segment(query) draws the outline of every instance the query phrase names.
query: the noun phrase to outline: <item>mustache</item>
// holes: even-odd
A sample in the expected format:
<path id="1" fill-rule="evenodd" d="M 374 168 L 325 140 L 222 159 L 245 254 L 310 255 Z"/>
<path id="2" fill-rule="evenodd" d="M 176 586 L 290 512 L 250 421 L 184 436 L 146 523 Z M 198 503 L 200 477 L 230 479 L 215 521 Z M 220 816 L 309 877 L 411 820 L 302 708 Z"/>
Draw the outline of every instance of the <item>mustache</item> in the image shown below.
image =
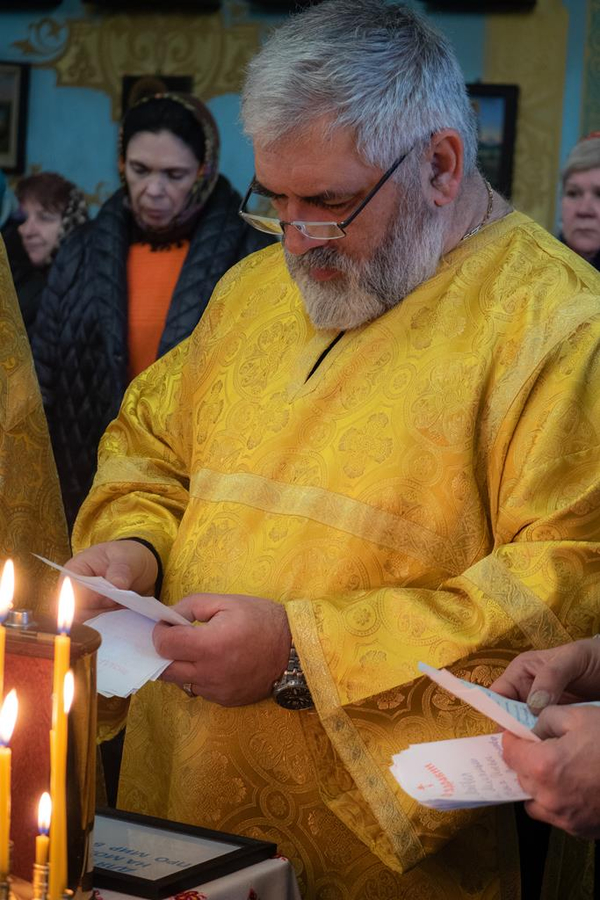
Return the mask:
<path id="1" fill-rule="evenodd" d="M 291 273 L 306 273 L 313 268 L 334 268 L 342 273 L 349 274 L 355 270 L 354 264 L 346 257 L 333 247 L 323 246 L 306 251 L 300 256 L 292 254 L 284 247 L 284 252 L 287 264 Z"/>

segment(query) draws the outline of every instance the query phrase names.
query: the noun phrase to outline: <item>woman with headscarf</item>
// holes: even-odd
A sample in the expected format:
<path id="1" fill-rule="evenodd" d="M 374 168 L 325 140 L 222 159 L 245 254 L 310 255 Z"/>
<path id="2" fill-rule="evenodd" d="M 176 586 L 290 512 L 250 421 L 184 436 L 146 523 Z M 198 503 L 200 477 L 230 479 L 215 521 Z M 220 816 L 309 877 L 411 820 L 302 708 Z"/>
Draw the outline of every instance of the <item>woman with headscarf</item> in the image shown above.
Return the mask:
<path id="1" fill-rule="evenodd" d="M 21 179 L 16 185 L 15 193 L 19 208 L 12 216 L 17 221 L 6 231 L 5 240 L 11 269 L 21 311 L 28 334 L 31 340 L 42 294 L 47 282 L 50 268 L 60 246 L 67 236 L 88 219 L 87 205 L 82 191 L 74 184 L 59 174 L 51 172 L 41 172 Z"/>
<path id="2" fill-rule="evenodd" d="M 125 114 L 120 133 L 120 169 L 123 186 L 104 204 L 95 220 L 79 231 L 57 256 L 42 302 L 32 344 L 70 527 L 94 477 L 98 442 L 108 423 L 116 416 L 127 384 L 140 372 L 190 334 L 201 317 L 215 285 L 224 273 L 240 259 L 271 241 L 250 227 L 237 214 L 241 197 L 218 171 L 219 139 L 216 125 L 208 109 L 193 97 L 163 94 L 144 98 Z"/>

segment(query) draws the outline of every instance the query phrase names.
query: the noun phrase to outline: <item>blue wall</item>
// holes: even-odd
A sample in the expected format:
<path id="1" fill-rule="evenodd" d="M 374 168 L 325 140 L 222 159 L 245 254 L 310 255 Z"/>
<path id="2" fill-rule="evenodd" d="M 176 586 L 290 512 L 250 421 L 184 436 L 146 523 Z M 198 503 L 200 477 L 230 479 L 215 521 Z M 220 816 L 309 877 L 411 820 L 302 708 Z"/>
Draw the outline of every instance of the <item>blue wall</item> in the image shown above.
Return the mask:
<path id="1" fill-rule="evenodd" d="M 56 10 L 36 13 L 0 13 L 0 60 L 32 62 L 27 140 L 27 169 L 40 168 L 57 171 L 74 180 L 90 195 L 101 201 L 118 185 L 116 154 L 118 126 L 111 117 L 111 103 L 107 94 L 97 89 L 57 85 L 55 69 L 39 67 L 51 64 L 53 57 L 50 51 L 45 56 L 23 52 L 23 41 L 32 40 L 32 25 L 37 25 L 36 37 L 48 46 L 58 42 L 57 28 L 69 20 L 94 17 L 80 0 L 64 0 Z M 570 15 L 570 28 L 568 38 L 568 70 L 565 86 L 561 162 L 579 135 L 587 0 L 563 0 Z M 252 173 L 252 154 L 238 124 L 239 100 L 237 93 L 229 93 L 209 99 L 209 105 L 220 127 L 222 138 L 222 170 L 240 191 L 244 190 Z M 434 14 L 435 21 L 454 43 L 467 81 L 481 80 L 484 69 L 485 16 L 473 14 Z M 224 0 L 222 17 L 225 23 L 244 20 L 259 25 L 263 34 L 282 17 L 252 14 L 243 0 Z M 40 29 L 39 24 L 43 18 L 54 20 L 55 28 Z M 425 10 L 427 4 L 414 0 L 413 6 Z"/>

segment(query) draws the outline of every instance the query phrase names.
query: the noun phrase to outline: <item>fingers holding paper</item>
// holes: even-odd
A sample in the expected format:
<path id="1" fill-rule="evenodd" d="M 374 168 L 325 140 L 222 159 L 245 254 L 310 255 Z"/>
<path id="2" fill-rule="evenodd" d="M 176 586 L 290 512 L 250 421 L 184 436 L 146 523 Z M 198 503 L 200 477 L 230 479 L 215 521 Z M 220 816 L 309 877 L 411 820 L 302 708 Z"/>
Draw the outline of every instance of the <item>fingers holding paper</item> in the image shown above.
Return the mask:
<path id="1" fill-rule="evenodd" d="M 600 838 L 600 791 L 597 774 L 600 763 L 600 709 L 593 707 L 552 706 L 541 713 L 534 731 L 545 740 L 538 743 L 524 741 L 505 731 L 503 737 L 503 752 L 505 763 L 517 773 L 522 788 L 534 798 L 525 805 L 529 815 L 563 829 L 574 835 L 591 839 Z"/>
<path id="2" fill-rule="evenodd" d="M 151 594 L 158 574 L 158 569 L 156 559 L 151 551 L 139 541 L 131 540 L 123 540 L 97 544 L 78 553 L 64 567 L 78 574 L 89 576 L 102 576 L 117 588 L 133 590 L 141 594 Z M 77 594 L 76 619 L 81 622 L 107 611 L 120 608 L 118 604 L 88 588 L 79 586 Z"/>
<path id="3" fill-rule="evenodd" d="M 595 699 L 600 693 L 600 640 L 587 639 L 546 650 L 525 652 L 511 662 L 505 671 L 491 687 L 495 691 L 513 699 L 526 701 L 533 712 L 537 713 L 551 704 L 570 702 L 587 699 Z"/>
<path id="4" fill-rule="evenodd" d="M 197 627 L 175 626 L 159 623 L 154 630 L 154 643 L 158 654 L 175 661 L 163 672 L 162 679 L 180 685 L 192 685 L 192 692 L 222 706 L 240 706 L 256 702 L 270 696 L 273 684 L 286 668 L 291 644 L 291 635 L 284 606 L 267 599 L 242 595 L 194 594 L 184 599 L 173 608 L 191 621 L 200 623 Z"/>

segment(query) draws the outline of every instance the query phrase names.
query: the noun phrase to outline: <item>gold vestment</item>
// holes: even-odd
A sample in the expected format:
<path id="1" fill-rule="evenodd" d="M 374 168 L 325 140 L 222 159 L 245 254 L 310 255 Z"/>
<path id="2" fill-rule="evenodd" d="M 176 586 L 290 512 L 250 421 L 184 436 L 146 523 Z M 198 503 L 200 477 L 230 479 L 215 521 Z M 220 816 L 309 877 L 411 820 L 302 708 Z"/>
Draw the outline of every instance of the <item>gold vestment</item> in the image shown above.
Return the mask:
<path id="1" fill-rule="evenodd" d="M 28 340 L 19 309 L 4 246 L 0 238 L 0 562 L 10 556 L 15 562 L 15 606 L 48 610 L 56 608 L 56 573 L 33 556 L 33 552 L 62 563 L 69 557 L 69 547 L 59 486 L 40 394 Z"/>
<path id="2" fill-rule="evenodd" d="M 519 896 L 510 807 L 444 814 L 421 807 L 403 793 L 388 771 L 392 755 L 412 743 L 479 733 L 494 726 L 416 674 L 419 659 L 488 684 L 515 653 L 588 635 L 599 628 L 600 276 L 526 217 L 514 212 L 458 246 L 442 260 L 436 275 L 375 321 L 343 335 L 313 329 L 277 246 L 250 257 L 226 274 L 193 336 L 135 380 L 102 444 L 99 472 L 74 532 L 78 547 L 133 534 L 152 542 L 166 565 L 162 599 L 169 605 L 197 591 L 257 595 L 284 603 L 317 709 L 288 712 L 269 700 L 243 708 L 221 708 L 157 681 L 135 695 L 129 712 L 119 803 L 125 809 L 273 840 L 293 862 L 306 897 L 322 900 L 490 898 Z M 118 703 L 104 733 L 115 731 Z"/>

